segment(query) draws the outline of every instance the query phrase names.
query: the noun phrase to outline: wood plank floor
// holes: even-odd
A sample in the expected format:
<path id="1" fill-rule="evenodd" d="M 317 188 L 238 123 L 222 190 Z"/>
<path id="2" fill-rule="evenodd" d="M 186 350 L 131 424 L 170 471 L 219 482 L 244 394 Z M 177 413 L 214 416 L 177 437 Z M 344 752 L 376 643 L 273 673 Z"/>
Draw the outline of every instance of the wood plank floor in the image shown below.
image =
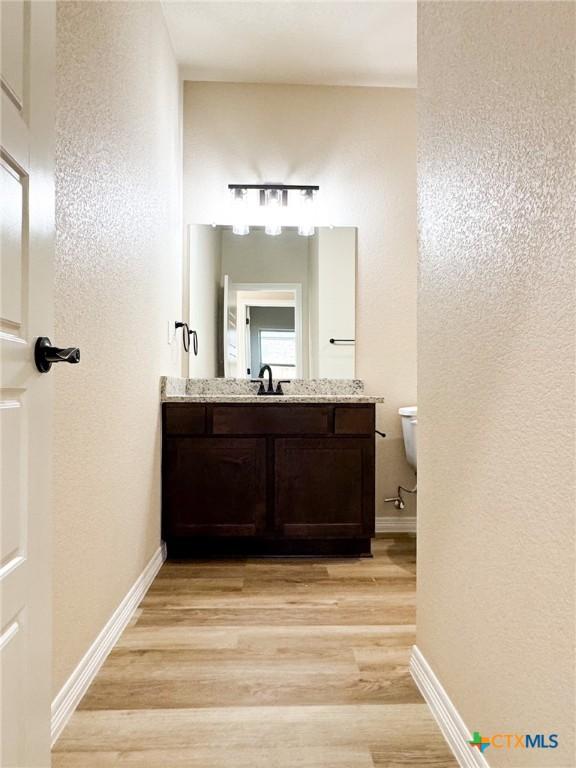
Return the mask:
<path id="1" fill-rule="evenodd" d="M 415 627 L 415 540 L 402 535 L 375 540 L 372 560 L 257 560 L 166 563 L 55 746 L 52 768 L 287 768 L 455 768 L 456 763 L 409 674 L 408 663 Z"/>

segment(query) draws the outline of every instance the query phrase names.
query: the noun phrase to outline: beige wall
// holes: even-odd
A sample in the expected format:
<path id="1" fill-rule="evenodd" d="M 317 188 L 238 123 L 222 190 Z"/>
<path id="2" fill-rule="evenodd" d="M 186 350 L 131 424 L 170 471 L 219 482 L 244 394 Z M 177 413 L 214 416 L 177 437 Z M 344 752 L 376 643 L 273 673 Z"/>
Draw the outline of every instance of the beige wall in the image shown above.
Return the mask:
<path id="1" fill-rule="evenodd" d="M 184 220 L 193 224 L 225 220 L 229 209 L 227 183 L 278 180 L 288 183 L 320 184 L 320 208 L 332 224 L 358 226 L 358 253 L 356 374 L 365 381 L 369 391 L 388 398 L 379 415 L 379 427 L 388 433 L 387 440 L 378 439 L 378 514 L 384 514 L 383 497 L 395 493 L 397 482 L 412 483 L 413 476 L 405 461 L 397 407 L 416 403 L 416 244 L 415 123 L 416 91 L 396 89 L 201 83 L 186 82 L 184 92 Z M 412 505 L 405 514 L 413 513 Z"/>
<path id="2" fill-rule="evenodd" d="M 505 752 L 490 748 L 484 753 L 491 766 L 574 767 L 573 735 L 574 721 L 574 440 L 575 247 L 574 228 L 575 4 L 563 3 L 421 2 L 419 10 L 419 188 L 420 265 L 419 288 L 419 529 L 417 643 L 468 725 L 484 735 L 506 732 L 559 733 L 561 749 Z"/>
<path id="3" fill-rule="evenodd" d="M 58 691 L 150 559 L 160 541 L 159 456 L 159 375 L 179 372 L 178 345 L 167 345 L 167 321 L 181 312 L 179 182 L 180 154 L 178 73 L 158 3 L 58 3 L 56 195 L 57 217 L 56 271 L 56 342 L 80 346 L 82 359 L 79 367 L 56 366 L 51 374 L 56 380 L 54 533 L 54 692 Z"/>

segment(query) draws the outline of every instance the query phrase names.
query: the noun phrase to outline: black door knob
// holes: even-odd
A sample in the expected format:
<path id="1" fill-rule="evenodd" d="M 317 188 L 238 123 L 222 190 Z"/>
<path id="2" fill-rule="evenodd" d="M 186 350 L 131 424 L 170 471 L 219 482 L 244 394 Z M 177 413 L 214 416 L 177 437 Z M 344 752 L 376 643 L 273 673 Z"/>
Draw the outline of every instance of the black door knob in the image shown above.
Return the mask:
<path id="1" fill-rule="evenodd" d="M 53 363 L 66 362 L 72 364 L 76 364 L 80 362 L 80 349 L 75 347 L 65 348 L 60 348 L 52 346 L 50 339 L 47 337 L 39 337 L 36 342 L 34 356 L 36 366 L 39 371 L 44 373 L 49 371 Z"/>

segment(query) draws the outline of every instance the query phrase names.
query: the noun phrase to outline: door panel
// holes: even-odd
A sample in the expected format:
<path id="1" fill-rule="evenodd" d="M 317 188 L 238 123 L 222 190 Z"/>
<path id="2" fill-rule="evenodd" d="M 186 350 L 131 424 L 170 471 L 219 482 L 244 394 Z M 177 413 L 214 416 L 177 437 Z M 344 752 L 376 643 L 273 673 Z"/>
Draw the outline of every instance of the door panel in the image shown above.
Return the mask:
<path id="1" fill-rule="evenodd" d="M 275 504 L 276 524 L 283 535 L 294 538 L 351 537 L 369 536 L 372 532 L 369 525 L 370 514 L 373 509 L 373 475 L 371 471 L 370 448 L 371 440 L 344 438 L 284 438 L 275 440 Z"/>
<path id="2" fill-rule="evenodd" d="M 1 58 L 1 73 L 3 88 L 19 110 L 23 109 L 24 95 L 25 69 L 28 62 L 28 47 L 25 41 L 29 31 L 29 3 L 16 1 L 3 3 L 2 13 Z"/>
<path id="3" fill-rule="evenodd" d="M 0 158 L 0 197 L 2 201 L 1 258 L 1 268 L 0 319 L 2 326 L 8 330 L 19 329 L 22 323 L 22 278 L 27 260 L 27 255 L 23 240 L 23 226 L 27 202 L 25 187 L 25 178 L 19 173 L 14 164 L 10 165 L 8 159 Z"/>
<path id="4" fill-rule="evenodd" d="M 50 614 L 49 547 L 52 379 L 37 372 L 32 358 L 36 336 L 52 334 L 53 303 L 52 284 L 54 229 L 53 156 L 55 17 L 53 3 L 12 0 L 0 4 L 2 49 L 1 70 L 0 190 L 2 198 L 0 209 L 0 471 L 0 660 L 2 737 L 0 751 L 0 766 L 50 766 Z"/>
<path id="5" fill-rule="evenodd" d="M 266 505 L 266 440 L 261 438 L 167 438 L 164 483 L 168 514 L 164 516 L 167 523 L 166 536 L 196 535 L 217 536 L 254 536 L 262 533 L 265 527 Z"/>
<path id="6" fill-rule="evenodd" d="M 0 541 L 0 562 L 4 565 L 12 563 L 14 559 L 22 555 L 22 547 L 25 524 L 25 490 L 22 483 L 26 471 L 23 465 L 23 451 L 22 438 L 26 426 L 22 423 L 24 411 L 19 400 L 3 400 L 0 404 L 0 453 L 2 469 L 2 481 L 0 489 L 0 500 L 2 513 L 2 535 Z M 5 514 L 8 510 L 11 514 Z"/>
<path id="7" fill-rule="evenodd" d="M 23 617 L 20 613 L 6 627 L 0 638 L 0 650 L 3 668 L 9 669 L 11 674 L 2 677 L 2 716 L 1 720 L 2 746 L 2 761 L 1 765 L 7 768 L 19 768 L 26 765 L 23 761 L 25 753 L 25 734 L 21 724 L 22 720 L 25 716 L 25 710 L 22 687 L 20 683 L 24 675 L 25 654 Z"/>

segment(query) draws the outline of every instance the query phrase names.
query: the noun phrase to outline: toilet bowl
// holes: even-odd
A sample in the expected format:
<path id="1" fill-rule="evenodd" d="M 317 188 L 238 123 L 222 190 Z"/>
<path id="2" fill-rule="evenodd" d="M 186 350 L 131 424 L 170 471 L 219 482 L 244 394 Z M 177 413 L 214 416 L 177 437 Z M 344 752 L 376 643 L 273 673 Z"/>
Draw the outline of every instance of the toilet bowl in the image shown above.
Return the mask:
<path id="1" fill-rule="evenodd" d="M 402 419 L 402 426 L 406 458 L 416 473 L 417 467 L 417 444 L 416 440 L 417 418 L 417 406 L 403 407 L 399 409 L 399 413 Z"/>

